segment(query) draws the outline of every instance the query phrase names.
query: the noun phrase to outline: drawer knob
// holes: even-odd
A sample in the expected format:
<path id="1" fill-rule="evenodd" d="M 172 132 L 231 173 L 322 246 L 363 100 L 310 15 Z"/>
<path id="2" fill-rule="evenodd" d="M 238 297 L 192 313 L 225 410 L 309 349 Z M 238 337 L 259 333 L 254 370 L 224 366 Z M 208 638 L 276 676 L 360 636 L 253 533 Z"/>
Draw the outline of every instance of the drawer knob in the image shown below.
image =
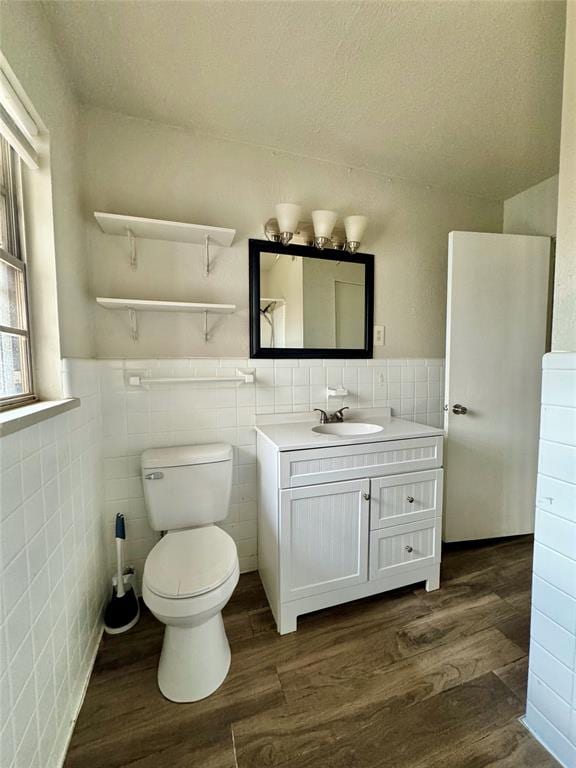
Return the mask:
<path id="1" fill-rule="evenodd" d="M 408 503 L 412 504 L 414 501 L 415 500 L 414 497 L 409 495 L 407 498 Z"/>
<path id="2" fill-rule="evenodd" d="M 408 553 L 412 553 L 413 551 L 413 547 L 409 545 L 407 545 L 406 544 L 405 549 Z"/>
<path id="3" fill-rule="evenodd" d="M 366 501 L 370 500 L 370 494 L 368 493 L 363 493 L 363 497 Z"/>

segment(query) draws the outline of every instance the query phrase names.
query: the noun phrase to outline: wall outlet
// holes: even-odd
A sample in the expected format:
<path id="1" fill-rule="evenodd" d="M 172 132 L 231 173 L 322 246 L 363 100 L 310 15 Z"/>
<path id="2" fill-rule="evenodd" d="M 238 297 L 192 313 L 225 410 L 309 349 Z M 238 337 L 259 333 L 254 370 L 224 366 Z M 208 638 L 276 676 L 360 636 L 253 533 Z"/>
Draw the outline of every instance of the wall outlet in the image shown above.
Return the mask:
<path id="1" fill-rule="evenodd" d="M 380 325 L 374 325 L 373 331 L 374 341 L 373 339 L 374 346 L 384 346 L 384 326 Z"/>

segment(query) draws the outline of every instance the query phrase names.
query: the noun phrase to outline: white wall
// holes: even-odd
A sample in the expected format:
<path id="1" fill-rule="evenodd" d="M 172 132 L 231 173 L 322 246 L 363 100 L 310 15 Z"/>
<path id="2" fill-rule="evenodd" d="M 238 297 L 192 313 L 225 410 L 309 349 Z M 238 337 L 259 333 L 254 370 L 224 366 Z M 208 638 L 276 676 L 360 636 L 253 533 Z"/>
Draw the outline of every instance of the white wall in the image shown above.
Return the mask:
<path id="1" fill-rule="evenodd" d="M 0 2 L 0 48 L 3 66 L 17 79 L 46 132 L 41 141 L 41 168 L 37 171 L 24 170 L 27 245 L 31 282 L 32 323 L 37 390 L 42 397 L 57 398 L 67 393 L 81 397 L 81 407 L 0 439 L 0 579 L 2 586 L 0 613 L 0 755 L 1 768 L 59 768 L 100 635 L 103 600 L 108 587 L 101 511 L 100 404 L 97 373 L 92 362 L 78 362 L 66 371 L 68 382 L 63 386 L 61 354 L 89 357 L 93 352 L 92 304 L 89 300 L 84 221 L 81 207 L 79 110 L 49 33 L 41 3 Z"/>
<path id="2" fill-rule="evenodd" d="M 541 742 L 568 768 L 576 766 L 576 354 L 551 353 L 544 357 L 541 429 L 536 514 L 534 570 L 528 697 L 526 723 Z"/>
<path id="3" fill-rule="evenodd" d="M 502 204 L 419 187 L 348 168 L 250 146 L 198 136 L 193 133 L 90 108 L 83 113 L 85 158 L 85 195 L 93 295 L 237 303 L 239 313 L 219 319 L 210 343 L 204 344 L 198 315 L 139 314 L 140 342 L 130 342 L 127 314 L 95 309 L 96 350 L 101 362 L 106 486 L 106 525 L 111 545 L 113 516 L 120 510 L 127 516 L 129 557 L 141 574 L 144 561 L 157 536 L 148 528 L 139 473 L 139 455 L 146 447 L 223 440 L 234 444 L 236 465 L 231 513 L 225 525 L 237 542 L 243 571 L 256 566 L 254 420 L 257 413 L 281 413 L 345 405 L 391 405 L 396 415 L 441 425 L 446 283 L 447 235 L 452 228 L 500 231 Z M 272 213 L 274 204 L 284 199 L 299 200 L 307 210 L 332 205 L 343 213 L 359 210 L 370 216 L 370 229 L 364 250 L 376 253 L 376 322 L 386 326 L 387 346 L 375 349 L 378 361 L 253 361 L 248 358 L 248 237 L 262 237 L 262 225 Z M 233 227 L 238 230 L 233 248 L 216 250 L 212 275 L 203 278 L 201 247 L 138 240 L 138 270 L 129 269 L 127 238 L 104 235 L 91 217 L 96 210 Z M 125 385 L 128 370 L 168 375 L 234 373 L 236 366 L 256 366 L 256 385 L 222 387 L 173 385 L 141 392 Z M 326 384 L 344 384 L 352 393 L 346 401 L 326 402 Z"/>
<path id="4" fill-rule="evenodd" d="M 79 108 L 53 43 L 44 13 L 43 4 L 38 2 L 1 2 L 0 7 L 0 53 L 19 82 L 49 134 L 49 146 L 43 146 L 43 162 L 40 171 L 25 173 L 24 182 L 41 205 L 34 210 L 35 230 L 41 221 L 42 237 L 31 243 L 30 256 L 33 272 L 38 271 L 37 296 L 33 297 L 33 323 L 37 339 L 36 354 L 41 358 L 37 363 L 46 369 L 50 359 L 57 369 L 45 374 L 44 378 L 59 378 L 59 356 L 89 357 L 93 354 L 92 304 L 89 298 L 85 232 L 81 201 Z M 59 319 L 60 339 L 57 332 Z"/>
<path id="5" fill-rule="evenodd" d="M 2 586 L 0 608 L 0 765 L 4 768 L 59 768 L 100 636 L 102 604 L 108 587 L 100 506 L 101 489 L 100 454 L 100 406 L 96 365 L 89 361 L 78 361 L 67 368 L 68 391 L 82 398 L 81 407 L 0 439 L 0 582 Z"/>
<path id="6" fill-rule="evenodd" d="M 118 511 L 127 519 L 127 556 L 141 577 L 146 556 L 158 537 L 148 526 L 140 474 L 140 453 L 150 447 L 225 441 L 234 446 L 234 475 L 230 513 L 223 526 L 237 542 L 241 571 L 255 570 L 257 549 L 255 433 L 253 427 L 257 414 L 286 413 L 308 411 L 315 407 L 335 409 L 345 405 L 356 407 L 392 407 L 394 415 L 442 427 L 444 371 L 442 359 L 338 360 L 305 360 L 179 359 L 169 360 L 103 360 L 97 362 L 101 383 L 103 415 L 103 440 L 105 483 L 105 514 L 109 559 L 113 556 L 113 520 Z M 189 384 L 151 385 L 149 390 L 129 386 L 126 379 L 131 372 L 147 376 L 233 376 L 237 367 L 255 367 L 255 384 Z M 349 398 L 326 400 L 326 387 L 342 384 L 351 392 Z"/>
<path id="7" fill-rule="evenodd" d="M 504 213 L 503 232 L 507 234 L 517 234 L 555 236 L 557 228 L 558 200 L 558 187 L 559 179 L 556 175 L 510 198 L 504 202 Z"/>
<path id="8" fill-rule="evenodd" d="M 544 356 L 541 427 L 537 500 L 529 682 L 526 722 L 538 739 L 568 768 L 576 765 L 576 385 L 576 239 L 576 3 L 568 2 L 567 7 L 563 110 L 558 201 L 557 237 L 552 347 L 558 352 Z M 560 354 L 561 349 L 573 354 Z"/>
<path id="9" fill-rule="evenodd" d="M 103 235 L 93 220 L 88 224 L 93 295 L 218 301 L 238 304 L 238 315 L 223 318 L 211 344 L 203 344 L 198 318 L 178 315 L 142 314 L 140 343 L 134 344 L 129 340 L 126 315 L 96 308 L 96 349 L 98 357 L 246 356 L 248 352 L 248 292 L 247 237 L 262 237 L 262 225 L 273 212 L 276 201 L 299 200 L 308 212 L 317 207 L 335 208 L 343 214 L 360 211 L 371 218 L 363 249 L 376 255 L 375 322 L 386 326 L 386 346 L 375 350 L 378 357 L 438 357 L 444 354 L 447 243 L 449 230 L 502 231 L 502 203 L 429 189 L 328 163 L 198 135 L 169 127 L 91 109 L 84 112 L 85 164 L 85 213 L 88 221 L 96 210 L 232 227 L 238 229 L 235 244 L 219 253 L 212 276 L 206 279 L 201 275 L 201 248 L 148 241 L 139 243 L 139 270 L 129 270 L 126 238 Z"/>
<path id="10" fill-rule="evenodd" d="M 558 220 L 555 280 L 553 331 L 552 348 L 556 350 L 576 350 L 576 2 L 567 2 L 567 11 L 564 81 L 560 162 Z"/>

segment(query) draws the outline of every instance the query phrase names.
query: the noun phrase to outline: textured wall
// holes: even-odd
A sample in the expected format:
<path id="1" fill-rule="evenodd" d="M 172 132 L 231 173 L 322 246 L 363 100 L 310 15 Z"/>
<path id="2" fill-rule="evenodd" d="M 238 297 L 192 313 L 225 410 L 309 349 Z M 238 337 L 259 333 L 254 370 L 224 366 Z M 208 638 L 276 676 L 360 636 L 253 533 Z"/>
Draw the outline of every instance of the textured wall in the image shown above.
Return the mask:
<path id="1" fill-rule="evenodd" d="M 88 358 L 93 354 L 92 306 L 88 299 L 88 264 L 86 258 L 85 233 L 80 196 L 80 146 L 79 115 L 77 103 L 52 40 L 41 3 L 2 2 L 0 6 L 0 49 L 48 132 L 49 146 L 44 146 L 42 166 L 39 171 L 24 172 L 24 183 L 41 203 L 28 213 L 35 232 L 42 231 L 37 243 L 33 242 L 32 227 L 28 230 L 33 281 L 35 271 L 39 272 L 33 304 L 33 322 L 38 340 L 36 354 L 50 357 L 59 366 L 59 354 Z M 58 319 L 60 328 L 60 342 L 58 350 Z"/>
<path id="2" fill-rule="evenodd" d="M 551 177 L 505 201 L 504 208 L 503 232 L 509 234 L 543 235 L 555 236 L 557 229 L 558 201 L 558 175 Z"/>
<path id="3" fill-rule="evenodd" d="M 90 109 L 84 115 L 85 137 L 85 210 L 88 226 L 93 295 L 237 303 L 238 314 L 222 318 L 210 344 L 202 342 L 199 317 L 141 313 L 140 343 L 134 345 L 129 338 L 126 313 L 95 309 L 97 357 L 132 357 L 247 356 L 248 352 L 248 290 L 247 237 L 262 237 L 262 223 L 273 214 L 276 201 L 299 200 L 307 211 L 320 207 L 334 208 L 342 213 L 363 212 L 371 218 L 363 249 L 376 255 L 375 322 L 386 326 L 386 346 L 375 350 L 379 357 L 438 357 L 444 355 L 447 243 L 449 230 L 501 231 L 502 204 L 420 187 L 370 173 L 246 145 L 197 136 L 190 132 Z M 234 245 L 217 253 L 213 274 L 207 279 L 202 276 L 201 247 L 139 240 L 139 269 L 130 271 L 126 238 L 102 234 L 93 219 L 94 210 L 225 226 L 238 229 Z"/>
<path id="4" fill-rule="evenodd" d="M 576 2 L 567 2 L 567 16 L 562 127 L 559 184 L 558 229 L 555 282 L 553 335 L 552 348 L 556 350 L 576 350 Z"/>

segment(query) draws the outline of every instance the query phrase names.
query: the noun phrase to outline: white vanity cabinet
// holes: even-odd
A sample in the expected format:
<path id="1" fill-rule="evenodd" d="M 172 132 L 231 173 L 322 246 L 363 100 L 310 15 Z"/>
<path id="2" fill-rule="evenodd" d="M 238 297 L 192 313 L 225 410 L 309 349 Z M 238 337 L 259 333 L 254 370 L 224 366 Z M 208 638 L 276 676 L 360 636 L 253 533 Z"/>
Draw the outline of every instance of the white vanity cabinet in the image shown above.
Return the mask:
<path id="1" fill-rule="evenodd" d="M 312 432 L 310 423 L 263 426 L 257 428 L 257 454 L 259 474 L 259 571 L 280 635 L 296 630 L 297 615 L 425 580 L 428 591 L 439 587 L 442 497 L 442 431 L 389 417 L 382 431 L 370 439 L 340 440 L 321 438 Z"/>

